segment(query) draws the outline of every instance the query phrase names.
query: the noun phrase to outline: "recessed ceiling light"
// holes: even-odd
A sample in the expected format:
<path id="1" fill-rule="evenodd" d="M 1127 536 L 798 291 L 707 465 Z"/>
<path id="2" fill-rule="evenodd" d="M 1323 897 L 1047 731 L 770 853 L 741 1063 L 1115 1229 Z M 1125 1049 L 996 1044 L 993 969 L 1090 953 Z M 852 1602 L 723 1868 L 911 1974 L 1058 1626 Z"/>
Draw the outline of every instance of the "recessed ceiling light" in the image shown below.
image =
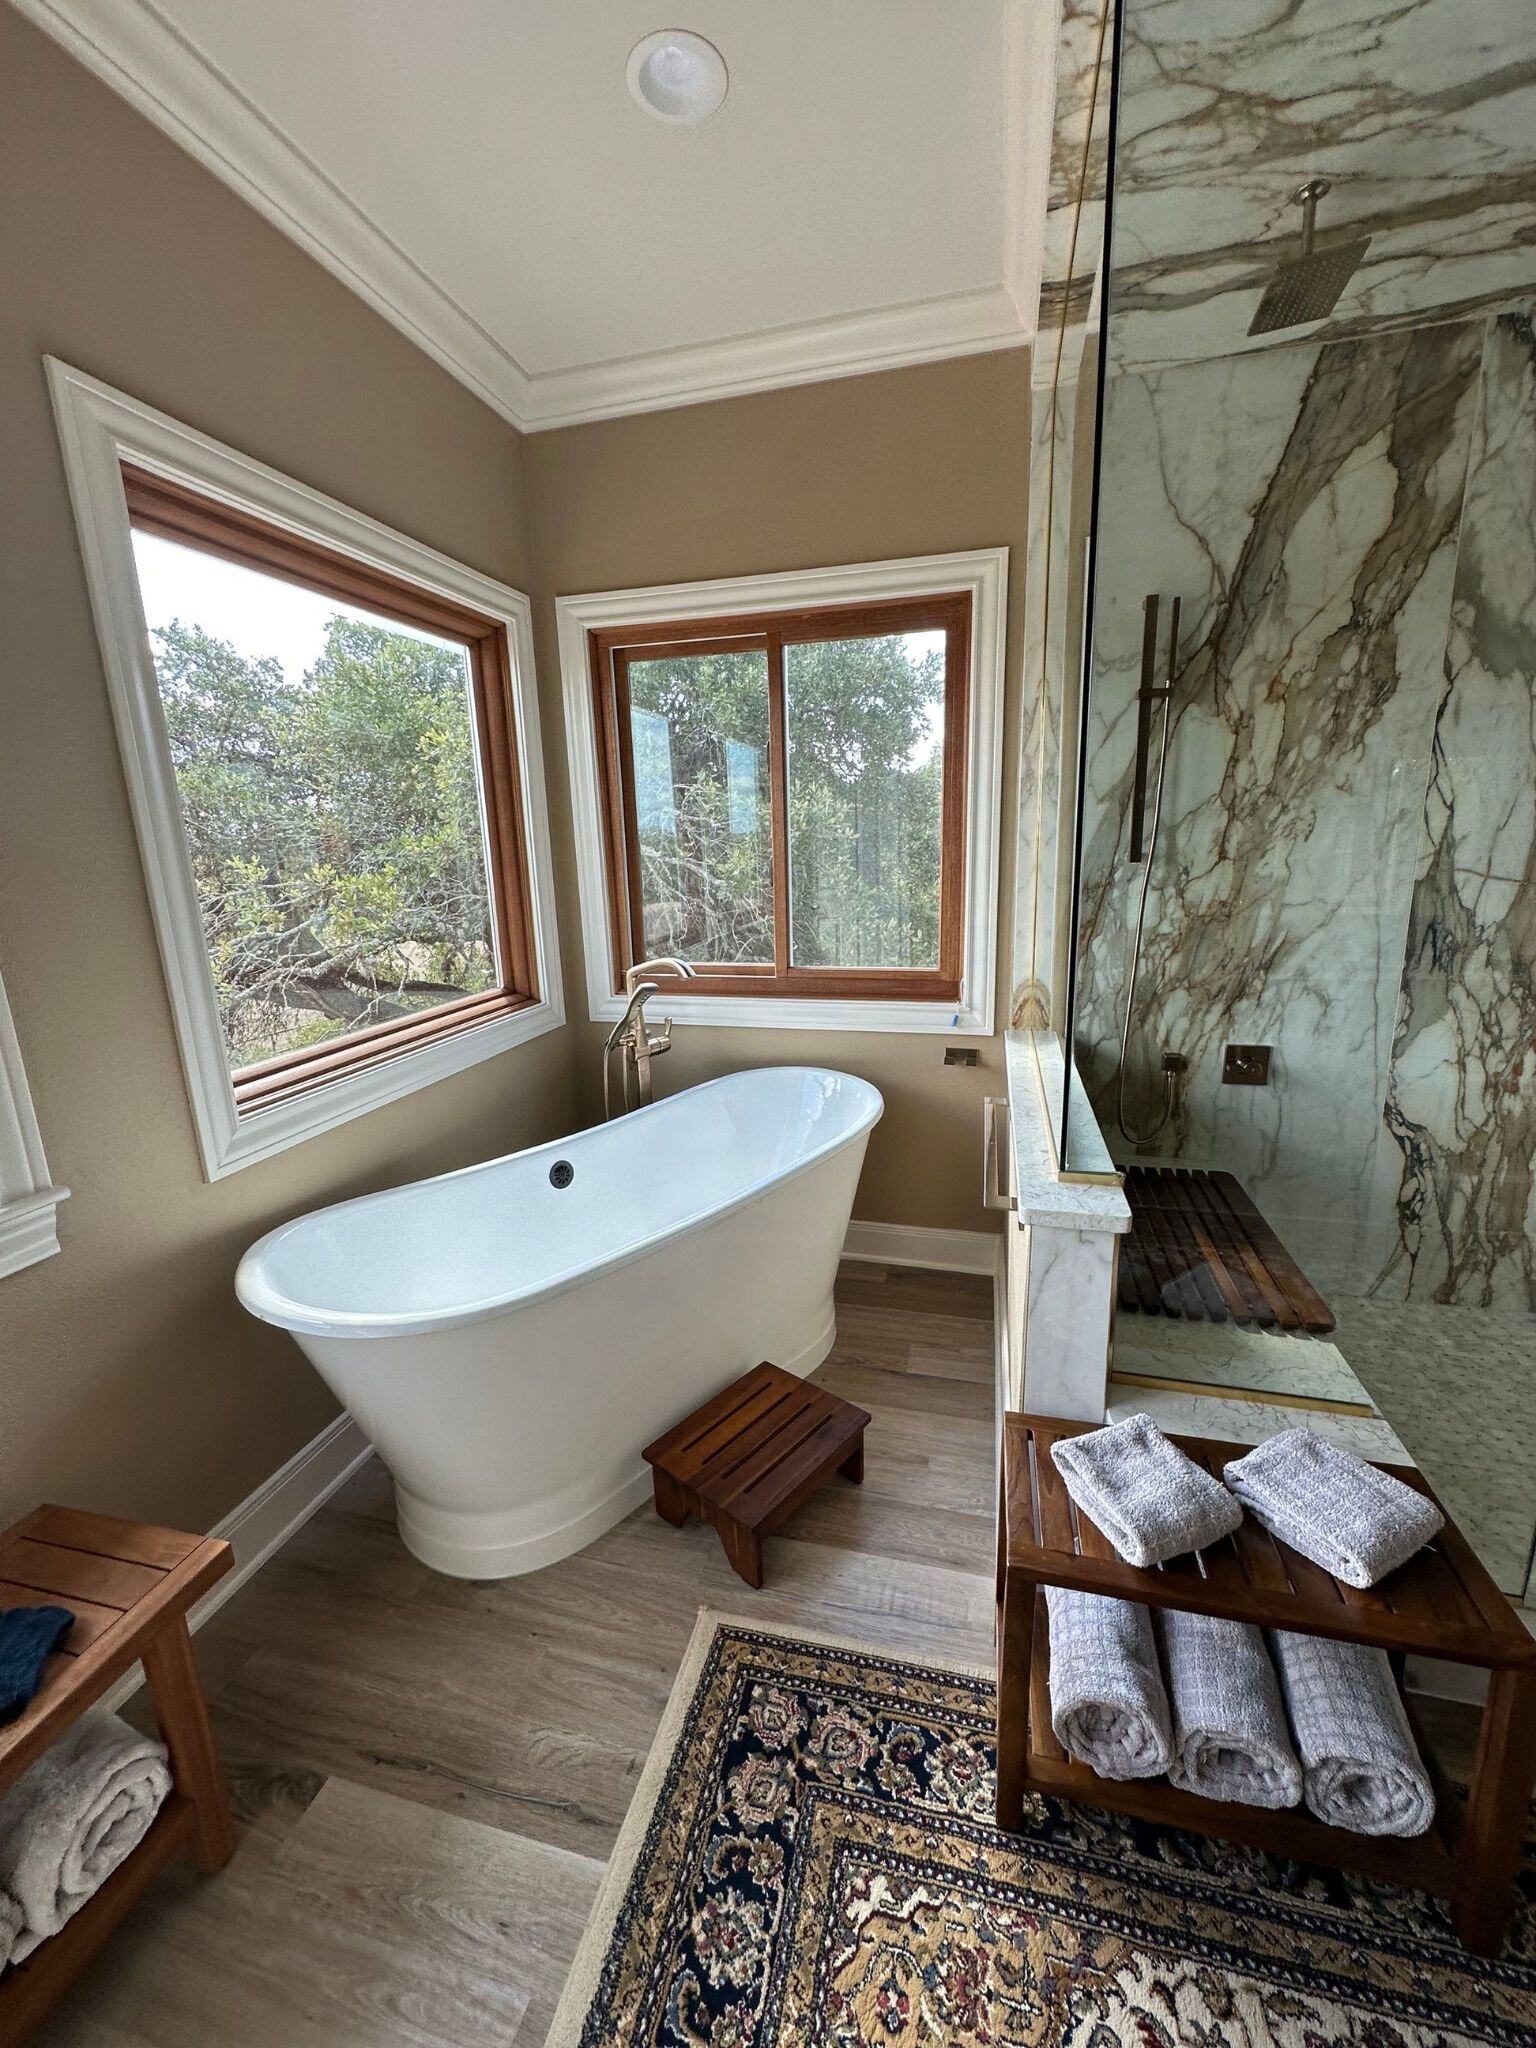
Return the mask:
<path id="1" fill-rule="evenodd" d="M 665 29 L 646 35 L 630 51 L 626 73 L 629 90 L 639 105 L 654 117 L 672 123 L 702 122 L 719 109 L 728 91 L 728 72 L 723 58 L 713 43 L 687 30 Z"/>

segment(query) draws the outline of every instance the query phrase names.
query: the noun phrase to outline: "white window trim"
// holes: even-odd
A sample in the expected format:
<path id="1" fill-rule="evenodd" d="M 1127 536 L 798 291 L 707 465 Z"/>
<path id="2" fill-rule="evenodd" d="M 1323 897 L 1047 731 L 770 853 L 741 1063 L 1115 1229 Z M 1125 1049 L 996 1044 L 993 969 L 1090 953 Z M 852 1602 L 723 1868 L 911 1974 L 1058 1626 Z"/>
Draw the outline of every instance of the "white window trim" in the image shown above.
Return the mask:
<path id="1" fill-rule="evenodd" d="M 56 1209 L 69 1195 L 68 1188 L 52 1185 L 4 981 L 0 978 L 0 1278 L 59 1252 L 56 1224 Z"/>
<path id="2" fill-rule="evenodd" d="M 51 357 L 48 373 L 90 594 L 205 1173 L 213 1181 L 563 1025 L 564 1017 L 529 603 L 528 598 L 207 437 Z M 120 468 L 123 460 L 475 609 L 505 626 L 511 662 L 537 979 L 540 1001 L 259 1110 L 237 1111 L 132 553 L 131 533 Z"/>
<path id="3" fill-rule="evenodd" d="M 958 1003 L 931 1000 L 688 996 L 685 983 L 667 983 L 666 1009 L 679 1023 L 704 1026 L 990 1035 L 994 1032 L 1000 788 L 1008 549 L 994 548 L 853 565 L 564 597 L 556 604 L 589 1008 L 593 1020 L 610 1021 L 623 1014 L 623 1000 L 608 987 L 612 921 L 587 636 L 603 628 L 817 607 L 966 591 L 972 600 L 966 874 L 961 989 Z"/>

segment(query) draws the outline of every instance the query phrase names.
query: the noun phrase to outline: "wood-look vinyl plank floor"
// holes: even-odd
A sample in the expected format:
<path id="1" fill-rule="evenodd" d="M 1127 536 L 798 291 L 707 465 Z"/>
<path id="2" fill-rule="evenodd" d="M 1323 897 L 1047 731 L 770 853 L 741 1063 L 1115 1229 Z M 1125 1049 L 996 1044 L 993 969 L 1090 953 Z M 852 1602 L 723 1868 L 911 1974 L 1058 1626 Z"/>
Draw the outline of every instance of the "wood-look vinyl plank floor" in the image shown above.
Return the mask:
<path id="1" fill-rule="evenodd" d="M 282 1843 L 243 1842 L 230 1866 L 211 1883 L 180 1872 L 170 1878 L 151 1910 L 124 1924 L 95 1976 L 74 1992 L 70 2021 L 55 2021 L 42 2038 L 78 2038 L 58 2028 L 79 2023 L 79 2039 L 150 2041 L 160 2048 L 375 2048 L 393 2042 L 416 2048 L 463 2048 L 464 2042 L 541 2043 L 604 1865 L 458 1816 L 442 1814 L 333 1778 Z"/>
<path id="2" fill-rule="evenodd" d="M 848 1360 L 859 1360 L 888 1372 L 969 1381 L 988 1386 L 994 1377 L 990 1325 L 959 1317 L 919 1318 L 910 1311 L 839 1305 L 840 1354 Z"/>
<path id="3" fill-rule="evenodd" d="M 673 1529 L 644 1507 L 577 1556 L 525 1578 L 480 1584 L 441 1578 L 408 1556 L 395 1533 L 389 1475 L 373 1460 L 202 1629 L 197 1642 L 237 1808 L 240 1844 L 229 1867 L 211 1880 L 178 1868 L 134 1911 L 91 1974 L 35 2038 L 39 2048 L 501 2048 L 539 2048 L 701 1606 L 910 1654 L 988 1666 L 992 1655 L 992 1293 L 990 1280 L 858 1264 L 839 1277 L 839 1341 L 817 1378 L 871 1410 L 863 1488 L 835 1479 L 766 1544 L 767 1585 L 755 1593 L 730 1571 L 715 1532 L 695 1522 Z"/>

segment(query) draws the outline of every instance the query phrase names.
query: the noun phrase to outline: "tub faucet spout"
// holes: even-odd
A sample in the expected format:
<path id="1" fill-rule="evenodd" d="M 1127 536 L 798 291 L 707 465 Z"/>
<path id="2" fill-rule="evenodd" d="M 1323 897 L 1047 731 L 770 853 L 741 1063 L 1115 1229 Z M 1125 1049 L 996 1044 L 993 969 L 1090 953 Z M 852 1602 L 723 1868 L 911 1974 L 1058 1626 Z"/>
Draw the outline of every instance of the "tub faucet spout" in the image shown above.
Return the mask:
<path id="1" fill-rule="evenodd" d="M 695 978 L 695 968 L 675 956 L 655 956 L 646 959 L 627 969 L 625 976 L 625 993 L 630 994 L 641 979 L 648 978 L 658 973 L 667 973 L 683 979 Z"/>
<path id="2" fill-rule="evenodd" d="M 671 1048 L 672 1018 L 664 1018 L 660 1033 L 653 1034 L 648 1026 L 643 1005 L 650 996 L 658 993 L 658 983 L 645 977 L 654 972 L 667 972 L 683 979 L 693 978 L 695 970 L 681 959 L 661 955 L 630 966 L 625 975 L 626 1008 L 610 1033 L 603 1048 L 603 1076 L 605 1121 L 652 1102 L 651 1061 Z M 620 1058 L 620 1097 L 616 1108 L 613 1101 L 612 1078 L 614 1054 Z"/>

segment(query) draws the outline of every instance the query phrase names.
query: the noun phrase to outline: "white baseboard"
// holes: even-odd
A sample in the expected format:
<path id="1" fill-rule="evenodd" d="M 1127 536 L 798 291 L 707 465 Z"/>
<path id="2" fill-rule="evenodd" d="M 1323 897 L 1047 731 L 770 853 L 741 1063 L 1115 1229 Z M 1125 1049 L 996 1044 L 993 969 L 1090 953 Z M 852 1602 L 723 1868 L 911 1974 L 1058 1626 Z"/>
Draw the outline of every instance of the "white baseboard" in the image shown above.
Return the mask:
<path id="1" fill-rule="evenodd" d="M 341 1414 L 208 1532 L 230 1543 L 234 1556 L 233 1568 L 188 1612 L 188 1626 L 195 1631 L 231 1597 L 339 1488 L 371 1454 L 371 1446 L 349 1414 Z M 102 1707 L 115 1710 L 142 1682 L 142 1670 L 136 1665 L 101 1700 Z"/>
<path id="2" fill-rule="evenodd" d="M 1001 1234 L 920 1227 L 853 1219 L 848 1226 L 843 1249 L 844 1258 L 890 1264 L 990 1275 L 998 1270 Z"/>
<path id="3" fill-rule="evenodd" d="M 349 1414 L 342 1413 L 209 1532 L 231 1544 L 235 1566 L 189 1612 L 189 1625 L 195 1628 L 217 1611 L 330 1497 L 370 1455 L 371 1446 Z"/>

